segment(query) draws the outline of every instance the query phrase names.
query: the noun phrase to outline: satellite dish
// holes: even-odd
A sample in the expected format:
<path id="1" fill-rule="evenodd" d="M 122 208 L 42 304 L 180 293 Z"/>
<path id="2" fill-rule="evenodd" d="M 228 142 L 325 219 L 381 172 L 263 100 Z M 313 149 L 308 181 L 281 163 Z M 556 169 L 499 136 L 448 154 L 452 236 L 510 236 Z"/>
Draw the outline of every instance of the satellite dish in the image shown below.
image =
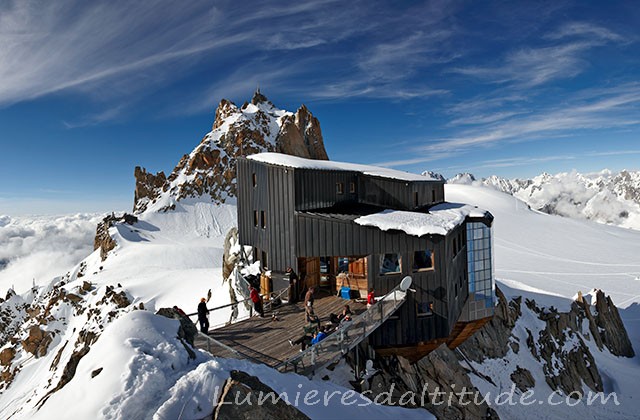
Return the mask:
<path id="1" fill-rule="evenodd" d="M 410 287 L 412 283 L 412 278 L 409 276 L 407 276 L 403 278 L 400 284 L 400 289 L 403 291 L 407 291 Z"/>

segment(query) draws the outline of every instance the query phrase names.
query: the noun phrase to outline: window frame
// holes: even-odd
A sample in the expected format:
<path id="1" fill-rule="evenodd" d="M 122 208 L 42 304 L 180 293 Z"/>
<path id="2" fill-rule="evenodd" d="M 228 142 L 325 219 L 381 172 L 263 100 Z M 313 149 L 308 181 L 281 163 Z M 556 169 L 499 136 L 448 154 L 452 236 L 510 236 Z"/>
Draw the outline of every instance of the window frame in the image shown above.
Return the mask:
<path id="1" fill-rule="evenodd" d="M 380 276 L 382 276 L 397 275 L 402 274 L 402 255 L 398 253 L 385 253 L 380 255 L 379 269 L 378 271 Z M 398 271 L 394 271 L 382 272 L 383 263 L 385 259 L 386 255 L 395 255 L 397 258 L 398 263 L 397 268 L 398 266 Z"/>
<path id="2" fill-rule="evenodd" d="M 433 250 L 425 249 L 427 250 L 424 250 L 414 251 L 413 259 L 412 272 L 417 273 L 415 272 L 420 272 L 435 271 L 435 260 L 434 256 L 435 254 Z M 416 253 L 426 253 L 424 252 L 429 251 L 430 253 L 431 267 L 417 268 L 416 267 Z"/>

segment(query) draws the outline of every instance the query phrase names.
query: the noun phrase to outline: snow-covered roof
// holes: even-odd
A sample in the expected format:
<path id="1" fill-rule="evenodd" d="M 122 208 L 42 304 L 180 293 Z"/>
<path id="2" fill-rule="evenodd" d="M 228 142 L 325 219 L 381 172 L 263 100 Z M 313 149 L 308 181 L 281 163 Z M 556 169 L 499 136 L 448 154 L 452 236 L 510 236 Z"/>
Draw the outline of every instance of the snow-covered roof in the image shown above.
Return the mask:
<path id="1" fill-rule="evenodd" d="M 293 168 L 316 169 L 324 170 L 349 171 L 359 172 L 364 174 L 405 181 L 440 181 L 440 180 L 429 176 L 416 174 L 387 168 L 368 165 L 333 161 L 307 159 L 290 155 L 270 152 L 248 156 L 248 158 L 256 161 Z"/>
<path id="2" fill-rule="evenodd" d="M 391 230 L 400 230 L 410 235 L 419 237 L 430 234 L 435 235 L 445 235 L 452 230 L 464 222 L 466 217 L 486 217 L 489 212 L 470 205 L 455 203 L 443 203 L 430 208 L 429 213 L 393 210 L 386 210 L 382 212 L 360 217 L 354 220 L 357 224 L 365 226 L 372 226 L 384 231 Z"/>

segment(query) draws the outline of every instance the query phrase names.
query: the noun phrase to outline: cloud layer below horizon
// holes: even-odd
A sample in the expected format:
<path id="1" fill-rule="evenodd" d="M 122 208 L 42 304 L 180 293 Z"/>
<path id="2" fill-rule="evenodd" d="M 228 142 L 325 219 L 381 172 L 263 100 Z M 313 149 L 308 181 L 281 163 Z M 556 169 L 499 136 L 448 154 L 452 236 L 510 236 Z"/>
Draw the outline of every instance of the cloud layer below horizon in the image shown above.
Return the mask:
<path id="1" fill-rule="evenodd" d="M 104 215 L 100 214 L 76 214 L 62 216 L 18 217 L 0 216 L 0 295 L 4 295 L 9 288 L 15 288 L 16 292 L 21 293 L 29 289 L 34 281 L 38 284 L 46 284 L 58 276 L 62 276 L 93 251 L 93 243 L 97 224 Z"/>

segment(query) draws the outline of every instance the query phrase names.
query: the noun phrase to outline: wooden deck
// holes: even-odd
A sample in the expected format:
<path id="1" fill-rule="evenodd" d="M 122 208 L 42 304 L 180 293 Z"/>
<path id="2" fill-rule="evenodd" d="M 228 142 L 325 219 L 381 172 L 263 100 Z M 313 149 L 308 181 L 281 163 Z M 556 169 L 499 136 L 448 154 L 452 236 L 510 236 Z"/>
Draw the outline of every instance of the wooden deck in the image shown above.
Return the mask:
<path id="1" fill-rule="evenodd" d="M 241 357 L 273 367 L 278 365 L 299 352 L 300 346 L 292 347 L 288 340 L 294 340 L 303 335 L 303 328 L 306 324 L 303 301 L 293 305 L 286 304 L 272 311 L 277 313 L 278 321 L 272 321 L 272 312 L 265 312 L 265 319 L 257 316 L 226 326 L 210 331 L 209 336 L 215 340 L 236 351 L 239 355 L 221 346 L 209 343 L 204 337 L 197 337 L 195 343 L 198 348 L 209 351 L 215 356 L 236 358 Z M 352 312 L 356 315 L 366 310 L 366 305 L 352 300 L 345 300 L 336 296 L 328 296 L 322 292 L 317 292 L 314 304 L 314 311 L 320 318 L 322 325 L 329 323 L 329 317 L 330 313 L 340 314 L 345 304 L 349 304 Z"/>

